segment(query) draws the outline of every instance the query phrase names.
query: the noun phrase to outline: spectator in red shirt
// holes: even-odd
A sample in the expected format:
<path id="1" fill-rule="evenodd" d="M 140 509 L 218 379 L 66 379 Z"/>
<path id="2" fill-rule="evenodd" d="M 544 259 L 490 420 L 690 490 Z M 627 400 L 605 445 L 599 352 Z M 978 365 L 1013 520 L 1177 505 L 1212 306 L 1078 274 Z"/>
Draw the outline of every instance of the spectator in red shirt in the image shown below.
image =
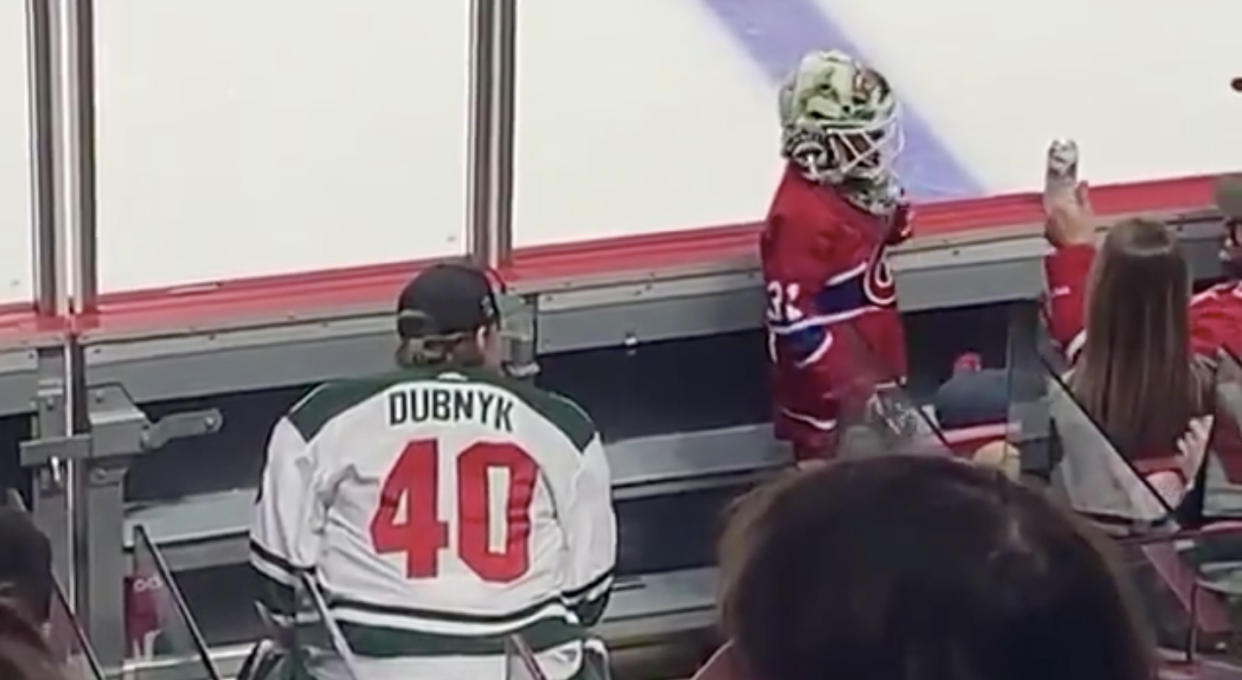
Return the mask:
<path id="1" fill-rule="evenodd" d="M 1045 261 L 1049 288 L 1049 327 L 1073 366 L 1069 383 L 1087 411 L 1124 456 L 1136 463 L 1142 473 L 1172 473 L 1184 479 L 1194 471 L 1178 460 L 1188 433 L 1201 440 L 1202 436 L 1190 423 L 1212 411 L 1213 362 L 1221 346 L 1237 352 L 1242 342 L 1242 282 L 1231 280 L 1191 297 L 1189 268 L 1174 235 L 1162 223 L 1148 219 L 1129 219 L 1110 228 L 1097 254 L 1095 226 L 1084 186 L 1075 197 L 1054 204 L 1047 221 L 1047 235 L 1055 250 Z M 1226 242 L 1221 256 L 1228 261 L 1237 250 Z"/>

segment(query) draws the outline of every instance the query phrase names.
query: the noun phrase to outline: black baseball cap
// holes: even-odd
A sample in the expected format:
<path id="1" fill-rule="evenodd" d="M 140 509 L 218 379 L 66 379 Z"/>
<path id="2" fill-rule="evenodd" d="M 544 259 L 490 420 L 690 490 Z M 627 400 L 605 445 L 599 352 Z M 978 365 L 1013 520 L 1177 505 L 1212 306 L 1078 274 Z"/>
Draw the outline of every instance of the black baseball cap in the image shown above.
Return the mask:
<path id="1" fill-rule="evenodd" d="M 399 335 L 404 338 L 414 338 L 430 336 L 445 336 L 471 332 L 480 327 L 497 323 L 499 316 L 492 283 L 485 272 L 469 264 L 438 264 L 423 270 L 402 290 L 397 303 L 398 318 L 397 325 Z"/>

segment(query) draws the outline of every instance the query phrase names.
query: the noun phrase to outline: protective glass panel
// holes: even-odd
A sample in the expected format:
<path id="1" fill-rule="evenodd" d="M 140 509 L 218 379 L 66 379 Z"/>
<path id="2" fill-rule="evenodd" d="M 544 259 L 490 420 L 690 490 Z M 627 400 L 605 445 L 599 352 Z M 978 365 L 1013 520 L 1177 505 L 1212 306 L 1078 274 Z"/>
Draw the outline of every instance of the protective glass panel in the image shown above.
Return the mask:
<path id="1" fill-rule="evenodd" d="M 530 647 L 521 635 L 515 634 L 507 637 L 505 642 L 506 654 L 506 680 L 546 680 L 546 676 L 540 668 Z"/>
<path id="2" fill-rule="evenodd" d="M 201 0 L 195 1 L 131 0 L 99 3 L 96 9 L 96 67 L 99 282 L 101 292 L 169 286 L 455 255 L 464 252 L 468 2 L 293 0 Z"/>
<path id="3" fill-rule="evenodd" d="M 850 360 L 849 377 L 835 392 L 840 408 L 837 420 L 839 434 L 838 457 L 856 457 L 895 454 L 950 456 L 952 452 L 943 434 L 930 414 L 930 409 L 917 404 L 899 382 L 900 367 L 895 367 L 853 325 L 846 324 L 833 328 L 833 343 L 843 343 Z"/>
<path id="4" fill-rule="evenodd" d="M 1173 539 L 1155 541 L 1147 538 L 1123 542 L 1123 553 L 1143 611 L 1148 615 L 1162 651 L 1161 678 L 1242 678 L 1237 653 L 1238 632 L 1242 629 L 1242 525 L 1230 523 L 1217 526 L 1209 530 L 1181 532 Z"/>
<path id="5" fill-rule="evenodd" d="M 1042 353 L 1051 351 L 1041 318 L 1040 306 L 1029 301 L 1010 304 L 1008 311 L 1006 350 L 1007 425 L 1004 436 L 1004 445 L 991 457 L 1003 459 L 1010 478 L 1025 477 L 1046 481 L 1051 473 L 1052 465 L 1048 418 L 1046 408 L 1046 382 L 1044 365 L 1040 359 Z"/>
<path id="6" fill-rule="evenodd" d="M 54 658 L 61 667 L 67 680 L 102 680 L 105 676 L 97 658 L 80 624 L 70 610 L 63 590 L 58 582 L 54 582 L 54 592 L 51 606 L 47 639 Z"/>
<path id="7" fill-rule="evenodd" d="M 1064 379 L 1049 364 L 1045 363 L 1047 384 L 1047 403 L 1050 421 L 1052 454 L 1051 482 L 1054 490 L 1062 495 L 1073 509 L 1099 522 L 1132 528 L 1156 525 L 1172 518 L 1172 504 L 1180 503 L 1180 498 L 1169 498 L 1167 503 L 1120 452 L 1081 405 Z"/>
<path id="8" fill-rule="evenodd" d="M 347 680 L 361 680 L 356 659 L 335 619 L 330 613 L 321 590 L 312 575 L 302 571 L 299 576 L 300 584 L 298 599 L 302 606 L 309 604 L 314 610 L 308 610 L 305 616 L 299 614 L 295 643 L 297 650 L 296 658 L 316 677 L 343 678 Z"/>
<path id="9" fill-rule="evenodd" d="M 1120 553 L 1129 580 L 1134 586 L 1140 611 L 1147 619 L 1162 650 L 1162 677 L 1227 677 L 1202 672 L 1228 670 L 1218 664 L 1226 659 L 1242 614 L 1242 581 L 1239 577 L 1241 535 L 1224 533 L 1197 534 L 1192 532 L 1179 535 L 1177 540 L 1123 542 Z"/>
<path id="10" fill-rule="evenodd" d="M 31 193 L 28 136 L 28 111 L 26 18 L 25 9 L 29 2 L 2 2 L 0 6 L 0 304 L 29 301 L 33 298 L 32 273 L 30 192 Z"/>
<path id="11" fill-rule="evenodd" d="M 541 664 L 540 655 L 535 653 L 523 636 L 515 633 L 505 638 L 505 648 L 506 680 L 545 680 L 549 676 L 547 659 Z M 606 651 L 602 643 L 594 639 L 588 639 L 581 643 L 580 667 L 572 673 L 572 677 L 587 680 L 608 680 L 610 676 Z"/>
<path id="12" fill-rule="evenodd" d="M 1218 355 L 1214 395 L 1214 415 L 1205 464 L 1199 476 L 1203 484 L 1203 518 L 1208 519 L 1242 518 L 1242 363 L 1228 350 L 1222 349 Z"/>
<path id="13" fill-rule="evenodd" d="M 169 657 L 185 664 L 192 677 L 207 680 L 219 680 L 220 676 L 211 659 L 201 633 L 165 560 L 143 527 L 139 525 L 134 528 L 133 578 L 129 592 L 127 619 L 130 627 L 129 637 L 133 655 L 143 661 Z M 162 677 L 161 670 L 141 663 L 134 674 L 137 679 Z"/>

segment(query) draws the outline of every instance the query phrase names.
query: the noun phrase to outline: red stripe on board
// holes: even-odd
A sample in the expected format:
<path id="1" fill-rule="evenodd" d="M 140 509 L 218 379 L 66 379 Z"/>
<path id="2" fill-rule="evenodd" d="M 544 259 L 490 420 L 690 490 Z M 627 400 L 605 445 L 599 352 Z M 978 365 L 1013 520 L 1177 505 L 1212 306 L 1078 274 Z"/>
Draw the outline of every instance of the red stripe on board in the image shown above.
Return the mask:
<path id="1" fill-rule="evenodd" d="M 76 330 L 138 331 L 175 330 L 192 326 L 310 314 L 335 309 L 371 305 L 384 306 L 394 299 L 401 286 L 426 262 L 400 262 L 352 268 L 224 281 L 216 283 L 114 293 L 101 296 L 98 313 L 72 319 Z M 533 281 L 708 264 L 733 257 L 753 257 L 760 225 L 752 223 L 518 249 L 513 264 L 502 274 L 510 281 Z M 1028 193 L 977 199 L 942 202 L 919 206 L 914 229 L 916 237 L 946 236 L 1041 221 L 1040 195 Z M 1203 176 L 1096 187 L 1091 192 L 1096 212 L 1102 216 L 1136 212 L 1211 208 L 1213 177 Z M 8 341 L 63 327 L 63 322 L 38 318 L 28 304 L 0 308 L 0 341 Z"/>

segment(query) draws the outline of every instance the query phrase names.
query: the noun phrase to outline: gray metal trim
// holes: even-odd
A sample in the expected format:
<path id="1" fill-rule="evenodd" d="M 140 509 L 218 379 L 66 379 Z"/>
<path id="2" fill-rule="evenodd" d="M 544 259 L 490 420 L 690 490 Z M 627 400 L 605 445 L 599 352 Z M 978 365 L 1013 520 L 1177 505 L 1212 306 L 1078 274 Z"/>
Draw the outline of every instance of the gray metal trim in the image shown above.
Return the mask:
<path id="1" fill-rule="evenodd" d="M 237 330 L 208 334 L 92 344 L 87 356 L 92 382 L 122 381 L 137 402 L 298 385 L 391 370 L 397 341 L 389 318 L 365 318 Z"/>
<path id="2" fill-rule="evenodd" d="M 756 267 L 748 270 L 719 272 L 663 279 L 642 278 L 623 283 L 541 293 L 537 300 L 538 353 L 544 354 L 611 346 L 634 345 L 645 342 L 700 336 L 756 328 L 761 320 L 764 301 L 760 273 Z"/>
<path id="3" fill-rule="evenodd" d="M 713 607 L 718 570 L 714 567 L 697 568 L 654 574 L 643 574 L 630 579 L 619 579 L 614 589 L 607 609 L 598 628 L 605 631 L 610 626 L 629 620 L 688 612 Z"/>
<path id="4" fill-rule="evenodd" d="M 564 311 L 540 312 L 537 318 L 537 347 L 539 355 L 605 347 L 634 346 L 648 342 L 704 336 L 758 328 L 761 322 L 764 299 L 762 288 L 757 285 L 751 289 L 673 298 L 652 299 L 597 308 L 578 308 Z"/>
<path id="5" fill-rule="evenodd" d="M 612 473 L 614 490 L 667 482 L 737 474 L 788 467 L 794 463 L 792 449 L 786 444 L 775 440 L 771 425 L 763 424 L 667 434 L 621 441 L 607 447 L 607 456 Z"/>
<path id="6" fill-rule="evenodd" d="M 32 349 L 17 349 L 0 352 L 0 414 L 24 413 L 32 411 L 37 393 L 38 380 L 37 373 L 37 351 Z"/>
<path id="7" fill-rule="evenodd" d="M 1043 257 L 1051 250 L 1042 236 L 1037 238 L 1022 238 L 1005 241 L 987 242 L 952 247 L 947 249 L 900 252 L 892 256 L 891 265 L 896 282 L 899 308 L 904 312 L 1038 298 L 1045 288 Z"/>

